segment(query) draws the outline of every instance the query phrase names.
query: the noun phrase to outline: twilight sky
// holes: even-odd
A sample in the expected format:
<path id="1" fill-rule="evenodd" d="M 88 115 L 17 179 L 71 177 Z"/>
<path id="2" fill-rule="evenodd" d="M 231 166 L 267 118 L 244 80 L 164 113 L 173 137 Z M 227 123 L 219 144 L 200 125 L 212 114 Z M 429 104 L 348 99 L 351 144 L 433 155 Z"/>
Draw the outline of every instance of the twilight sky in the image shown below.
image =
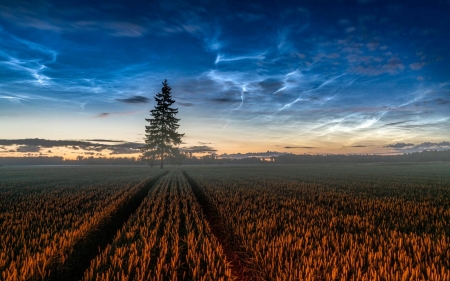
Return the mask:
<path id="1" fill-rule="evenodd" d="M 161 82 L 167 78 L 181 118 L 179 132 L 186 134 L 182 148 L 193 152 L 242 153 L 271 151 L 297 153 L 399 153 L 428 149 L 450 149 L 450 4 L 450 0 L 433 1 L 327 0 L 277 1 L 56 1 L 0 1 L 0 156 L 19 155 L 57 155 L 72 158 L 78 155 L 115 156 L 137 156 L 139 143 L 143 143 L 145 120 L 154 104 L 153 96 L 161 90 Z"/>

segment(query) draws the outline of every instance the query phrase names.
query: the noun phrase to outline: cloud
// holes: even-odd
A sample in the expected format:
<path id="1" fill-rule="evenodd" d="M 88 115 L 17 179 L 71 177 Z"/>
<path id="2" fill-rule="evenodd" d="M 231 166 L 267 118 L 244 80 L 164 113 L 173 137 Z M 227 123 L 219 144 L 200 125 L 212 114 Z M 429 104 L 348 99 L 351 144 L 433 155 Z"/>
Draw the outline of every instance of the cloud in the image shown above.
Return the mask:
<path id="1" fill-rule="evenodd" d="M 15 7 L 9 7 L 4 5 L 0 5 L 0 15 L 5 19 L 18 25 L 28 27 L 32 27 L 38 29 L 50 31 L 55 31 L 57 32 L 62 30 L 62 28 L 56 24 L 55 24 L 48 20 L 44 21 L 38 17 L 37 12 L 33 11 L 31 4 L 27 6 L 25 5 L 15 5 Z M 27 3 L 23 1 L 17 1 L 20 2 Z"/>
<path id="2" fill-rule="evenodd" d="M 427 150 L 438 150 L 436 151 L 449 150 L 450 148 L 450 142 L 446 141 L 442 141 L 444 142 L 435 143 L 431 142 L 425 142 L 416 145 L 412 144 L 397 143 L 397 144 L 385 146 L 385 147 L 394 148 L 397 152 L 402 153 L 408 153 L 421 152 Z"/>
<path id="3" fill-rule="evenodd" d="M 38 152 L 42 149 L 38 146 L 32 145 L 21 145 L 23 146 L 19 146 L 16 150 L 16 152 L 23 152 L 21 153 L 28 152 L 26 153 L 31 152 Z"/>
<path id="4" fill-rule="evenodd" d="M 208 100 L 210 101 L 221 104 L 233 103 L 237 103 L 242 101 L 236 98 L 230 97 L 217 97 L 219 98 L 215 98 Z"/>
<path id="5" fill-rule="evenodd" d="M 218 64 L 222 62 L 233 62 L 243 60 L 261 60 L 265 59 L 264 52 L 263 54 L 259 54 L 246 56 L 237 56 L 233 57 L 229 56 L 225 57 L 224 55 L 218 54 L 215 61 L 215 64 Z"/>
<path id="6" fill-rule="evenodd" d="M 370 76 L 376 76 L 388 73 L 393 75 L 403 71 L 405 67 L 401 60 L 397 57 L 394 56 L 387 60 L 387 62 L 383 64 L 377 63 L 384 60 L 378 57 L 370 56 L 348 55 L 347 59 L 351 65 L 351 71 L 353 72 Z"/>
<path id="7" fill-rule="evenodd" d="M 101 113 L 98 115 L 94 117 L 97 118 L 102 118 L 107 117 L 111 114 L 109 113 Z"/>
<path id="8" fill-rule="evenodd" d="M 131 20 L 127 21 L 123 20 L 108 19 L 108 15 L 104 14 L 100 10 L 90 9 L 88 13 L 90 17 L 86 17 L 82 11 L 73 7 L 69 10 L 59 7 L 52 7 L 52 13 L 48 13 L 48 4 L 41 4 L 32 2 L 17 1 L 17 5 L 5 6 L 0 4 L 0 15 L 10 22 L 23 27 L 27 27 L 45 31 L 62 32 L 103 32 L 112 36 L 123 37 L 140 37 L 148 33 L 152 26 L 138 23 Z M 95 20 L 87 19 L 88 18 L 95 18 Z"/>
<path id="9" fill-rule="evenodd" d="M 185 102 L 176 102 L 179 104 L 186 107 L 189 107 L 195 105 L 193 103 Z"/>
<path id="10" fill-rule="evenodd" d="M 268 151 L 266 152 L 255 152 L 239 153 L 229 154 L 225 153 L 220 155 L 217 155 L 221 158 L 238 159 L 252 157 L 264 158 L 269 157 L 273 157 L 281 155 L 287 154 L 286 152 Z"/>
<path id="11" fill-rule="evenodd" d="M 424 106 L 432 104 L 439 105 L 439 106 L 446 105 L 450 103 L 450 101 L 442 98 L 436 98 L 438 99 L 430 100 L 426 100 L 418 102 L 415 103 L 416 106 Z"/>
<path id="12" fill-rule="evenodd" d="M 258 82 L 258 85 L 263 93 L 271 94 L 282 88 L 284 86 L 284 82 L 280 80 L 272 78 L 271 78 Z"/>
<path id="13" fill-rule="evenodd" d="M 132 142 L 118 143 L 118 141 L 112 140 L 108 140 L 98 139 L 95 141 L 114 143 L 112 144 L 105 144 L 88 141 L 66 140 L 55 140 L 39 139 L 16 139 L 10 140 L 4 139 L 0 139 L 0 145 L 7 146 L 19 146 L 15 152 L 39 152 L 41 148 L 45 148 L 64 147 L 75 150 L 95 151 L 98 152 L 105 150 L 111 151 L 111 154 L 119 154 L 140 153 L 139 148 L 143 146 L 143 143 L 134 143 Z"/>
<path id="14" fill-rule="evenodd" d="M 212 152 L 216 152 L 217 150 L 209 146 L 203 145 L 201 146 L 193 146 L 181 148 L 180 147 L 180 151 L 184 152 L 195 153 L 203 153 Z"/>
<path id="15" fill-rule="evenodd" d="M 394 74 L 398 72 L 398 71 L 402 71 L 404 70 L 404 66 L 401 60 L 397 57 L 391 57 L 387 62 L 387 64 L 383 65 L 383 68 L 387 70 L 388 73 Z"/>
<path id="16" fill-rule="evenodd" d="M 118 143 L 122 143 L 125 141 L 120 140 L 116 140 L 100 139 L 90 139 L 85 141 L 94 142 L 105 142 Z"/>
<path id="17" fill-rule="evenodd" d="M 450 103 L 450 101 L 448 100 L 444 100 L 446 99 L 438 98 L 440 99 L 436 99 L 435 102 L 440 105 L 445 105 Z"/>
<path id="18" fill-rule="evenodd" d="M 366 145 L 355 145 L 350 147 L 357 148 L 361 148 L 370 147 Z"/>
<path id="19" fill-rule="evenodd" d="M 347 19 L 343 18 L 339 20 L 338 23 L 340 25 L 350 25 L 351 23 L 351 21 Z"/>
<path id="20" fill-rule="evenodd" d="M 54 84 L 53 79 L 48 75 L 49 65 L 56 62 L 58 56 L 58 52 L 39 44 L 13 36 L 0 30 L 0 58 L 1 56 L 0 64 L 1 68 L 5 68 L 15 75 L 7 74 L 11 76 L 8 80 L 12 82 L 26 82 L 27 85 L 32 84 L 32 86 L 49 86 Z M 14 101 L 23 101 L 25 94 L 8 94 L 6 95 L 2 95 L 3 98 L 7 98 Z"/>
<path id="21" fill-rule="evenodd" d="M 347 27 L 346 30 L 347 33 L 351 33 L 355 31 L 357 29 L 355 27 L 351 26 L 352 27 Z"/>
<path id="22" fill-rule="evenodd" d="M 400 148 L 411 147 L 415 145 L 411 143 L 395 143 L 397 144 L 392 144 L 384 146 L 384 147 L 391 148 Z"/>
<path id="23" fill-rule="evenodd" d="M 423 68 L 426 64 L 425 62 L 415 62 L 417 63 L 413 63 L 409 65 L 410 69 L 413 70 L 419 70 Z"/>
<path id="24" fill-rule="evenodd" d="M 137 114 L 142 113 L 147 111 L 127 111 L 125 112 L 121 112 L 103 113 L 99 114 L 93 117 L 96 118 L 101 118 L 108 117 L 114 115 L 124 116 Z"/>
<path id="25" fill-rule="evenodd" d="M 132 104 L 143 103 L 148 103 L 150 100 L 146 97 L 137 95 L 132 97 L 123 99 L 117 99 L 115 100 L 120 102 Z"/>
<path id="26" fill-rule="evenodd" d="M 48 148 L 55 147 L 69 146 L 78 145 L 90 145 L 93 143 L 81 141 L 63 140 L 54 140 L 40 139 L 36 138 L 34 139 L 0 139 L 0 145 L 10 146 L 13 145 L 39 146 Z"/>
<path id="27" fill-rule="evenodd" d="M 144 144 L 140 143 L 123 143 L 123 144 L 111 146 L 107 148 L 112 151 L 110 154 L 110 155 L 119 154 L 134 154 L 141 153 L 140 147 L 144 146 Z"/>
<path id="28" fill-rule="evenodd" d="M 248 13 L 242 12 L 244 13 L 238 13 L 234 14 L 234 16 L 247 23 L 252 22 L 258 21 L 263 19 L 266 17 L 262 14 Z"/>
<path id="29" fill-rule="evenodd" d="M 373 2 L 376 0 L 358 0 L 358 3 L 361 4 L 368 4 Z"/>
<path id="30" fill-rule="evenodd" d="M 405 121 L 401 121 L 388 123 L 383 126 L 393 126 L 406 123 L 411 122 L 411 120 L 407 120 Z"/>
<path id="31" fill-rule="evenodd" d="M 375 51 L 378 47 L 380 44 L 379 42 L 373 41 L 374 42 L 370 42 L 366 44 L 366 47 L 371 51 Z"/>
<path id="32" fill-rule="evenodd" d="M 297 148 L 308 149 L 313 149 L 317 147 L 303 146 L 286 146 L 283 148 L 288 149 L 293 149 Z"/>
<path id="33" fill-rule="evenodd" d="M 340 58 L 340 54 L 338 53 L 331 53 L 325 56 L 327 57 L 325 58 L 334 59 Z"/>
<path id="34" fill-rule="evenodd" d="M 128 21 L 121 21 L 99 20 L 78 20 L 80 21 L 69 22 L 65 22 L 60 26 L 64 26 L 64 31 L 68 32 L 81 31 L 89 31 L 91 32 L 102 31 L 110 35 L 120 37 L 140 37 L 146 34 L 148 31 L 146 27 L 142 25 Z"/>
<path id="35" fill-rule="evenodd" d="M 437 149 L 450 148 L 450 142 L 446 141 L 438 143 L 426 142 L 422 143 L 418 145 L 414 146 L 414 149 Z"/>
<path id="36" fill-rule="evenodd" d="M 47 26 L 31 21 L 35 29 L 12 26 L 4 31 L 23 30 L 17 36 L 36 33 L 32 40 L 46 45 L 45 34 L 59 35 L 48 30 L 67 35 L 50 47 L 30 57 L 15 55 L 19 42 L 11 46 L 9 67 L 25 66 L 33 71 L 20 70 L 37 82 L 32 88 L 22 88 L 8 71 L 0 96 L 2 102 L 22 104 L 33 108 L 30 96 L 37 92 L 47 92 L 57 98 L 65 97 L 81 102 L 76 114 L 120 119 L 117 112 L 129 104 L 137 104 L 132 109 L 141 109 L 147 92 L 156 92 L 161 77 L 170 74 L 180 107 L 193 118 L 209 116 L 211 121 L 208 126 L 230 125 L 223 130 L 224 135 L 241 130 L 247 133 L 238 141 L 255 136 L 280 136 L 284 144 L 296 144 L 292 140 L 304 139 L 306 144 L 317 143 L 307 138 L 342 140 L 362 136 L 357 143 L 364 143 L 367 135 L 361 135 L 363 129 L 373 129 L 373 136 L 383 138 L 389 129 L 395 135 L 408 129 L 393 123 L 404 119 L 394 115 L 395 106 L 414 99 L 414 87 L 432 87 L 436 79 L 434 73 L 426 73 L 426 82 L 411 81 L 412 77 L 423 73 L 411 71 L 404 76 L 365 77 L 386 74 L 396 74 L 411 67 L 411 63 L 422 62 L 421 56 L 427 55 L 426 61 L 435 60 L 434 51 L 411 40 L 409 45 L 402 45 L 404 37 L 393 38 L 389 31 L 405 29 L 407 35 L 410 26 L 402 27 L 402 20 L 381 24 L 380 12 L 360 6 L 350 18 L 337 22 L 345 13 L 338 13 L 327 21 L 317 21 L 317 12 L 312 10 L 310 18 L 304 20 L 295 12 L 285 20 L 280 20 L 276 8 L 268 14 L 261 31 L 261 22 L 251 21 L 252 16 L 243 16 L 253 23 L 245 24 L 239 19 L 232 21 L 221 18 L 230 16 L 229 10 L 225 15 L 215 15 L 215 10 L 201 10 L 207 1 L 193 7 L 184 1 L 178 1 L 176 6 L 167 1 L 171 16 L 159 11 L 158 4 L 152 9 L 130 18 L 125 9 L 122 17 L 97 17 L 101 5 L 94 5 L 89 9 L 79 9 L 93 14 L 60 17 L 60 10 L 52 8 L 47 12 L 28 10 L 30 16 L 47 20 Z M 428 104 L 426 110 L 434 110 L 433 118 L 445 117 L 446 94 L 437 93 L 434 97 L 421 98 L 397 110 L 420 112 L 422 108 L 413 107 L 414 103 L 426 99 L 445 98 L 435 104 Z M 376 21 L 371 23 L 364 19 L 359 20 L 359 14 L 375 13 Z M 184 43 L 181 53 L 178 46 L 165 45 L 182 39 Z M 64 50 L 64 58 L 53 62 L 53 54 L 58 54 L 59 50 Z M 232 17 L 245 10 L 257 14 L 264 9 L 247 10 L 244 4 L 241 11 L 237 10 Z M 136 37 L 148 34 L 147 38 L 112 38 L 112 36 Z M 167 52 L 157 52 L 158 46 L 167 46 Z M 411 124 L 421 124 L 423 119 L 418 116 Z M 430 125 L 427 132 L 436 131 L 436 126 Z M 50 87 L 41 87 L 38 81 L 47 83 Z M 301 29 L 309 20 L 311 28 Z M 190 7 L 179 7 L 178 2 L 182 2 Z M 101 52 L 109 46 L 115 46 L 107 52 Z M 28 51 L 37 46 L 25 45 Z M 323 33 L 314 32 L 319 25 Z M 422 51 L 419 57 L 415 56 L 416 51 Z M 115 104 L 106 104 L 111 98 Z M 363 112 L 362 107 L 373 108 Z M 406 140 L 402 134 L 397 140 Z M 380 128 L 386 123 L 393 126 Z M 77 40 L 84 36 L 90 40 Z M 215 134 L 212 129 L 205 134 Z M 67 85 L 56 87 L 60 82 Z M 341 77 L 333 82 L 333 77 Z M 383 104 L 390 108 L 382 109 Z M 86 140 L 94 143 L 98 140 Z M 11 85 L 12 91 L 5 84 Z"/>

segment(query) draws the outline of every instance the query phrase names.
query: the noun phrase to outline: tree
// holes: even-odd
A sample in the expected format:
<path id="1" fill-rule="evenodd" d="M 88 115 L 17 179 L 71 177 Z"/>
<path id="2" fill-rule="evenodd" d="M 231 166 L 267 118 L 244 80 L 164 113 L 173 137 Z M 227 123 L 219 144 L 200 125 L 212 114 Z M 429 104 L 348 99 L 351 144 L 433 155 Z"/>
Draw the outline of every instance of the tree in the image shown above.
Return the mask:
<path id="1" fill-rule="evenodd" d="M 179 120 L 175 117 L 179 109 L 170 107 L 176 102 L 172 99 L 171 92 L 171 88 L 168 84 L 167 80 L 164 80 L 162 90 L 154 98 L 156 102 L 156 106 L 150 112 L 152 118 L 145 119 L 150 125 L 145 126 L 146 138 L 145 140 L 146 144 L 142 149 L 143 154 L 141 158 L 148 159 L 153 167 L 153 163 L 157 155 L 159 155 L 160 161 L 160 168 L 163 169 L 164 158 L 165 154 L 172 155 L 174 151 L 177 151 L 174 146 L 179 145 L 184 134 L 179 134 L 177 131 L 179 125 L 177 124 Z"/>
<path id="2" fill-rule="evenodd" d="M 152 146 L 152 147 L 145 145 L 147 146 L 142 147 L 141 150 L 142 154 L 140 157 L 140 159 L 153 168 L 155 161 L 156 156 L 158 153 L 157 147 L 156 146 Z"/>

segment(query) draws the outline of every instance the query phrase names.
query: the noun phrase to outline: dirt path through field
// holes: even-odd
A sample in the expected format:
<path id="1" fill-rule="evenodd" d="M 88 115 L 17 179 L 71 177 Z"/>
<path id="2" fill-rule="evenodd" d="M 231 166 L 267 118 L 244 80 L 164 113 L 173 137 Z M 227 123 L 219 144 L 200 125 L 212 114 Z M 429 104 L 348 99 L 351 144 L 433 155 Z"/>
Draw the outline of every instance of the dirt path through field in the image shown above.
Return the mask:
<path id="1" fill-rule="evenodd" d="M 142 188 L 128 200 L 125 204 L 120 207 L 99 225 L 95 231 L 91 232 L 83 239 L 77 242 L 73 247 L 72 253 L 64 264 L 56 264 L 54 269 L 52 267 L 51 274 L 47 280 L 58 280 L 73 281 L 82 279 L 84 271 L 89 268 L 91 260 L 95 258 L 108 244 L 112 242 L 118 230 L 120 230 L 132 214 L 135 213 L 150 190 L 160 178 L 167 174 L 169 172 L 167 171 L 142 183 Z"/>
<path id="2" fill-rule="evenodd" d="M 229 230 L 228 230 L 221 224 L 219 215 L 214 205 L 209 202 L 202 188 L 196 183 L 194 179 L 189 176 L 185 170 L 183 173 L 190 185 L 196 198 L 202 209 L 203 214 L 209 225 L 213 234 L 221 245 L 228 261 L 231 261 L 232 267 L 232 274 L 236 279 L 238 281 L 242 281 L 255 280 L 254 276 L 251 275 L 251 271 L 245 265 L 245 259 L 234 242 L 230 234 L 233 233 Z"/>

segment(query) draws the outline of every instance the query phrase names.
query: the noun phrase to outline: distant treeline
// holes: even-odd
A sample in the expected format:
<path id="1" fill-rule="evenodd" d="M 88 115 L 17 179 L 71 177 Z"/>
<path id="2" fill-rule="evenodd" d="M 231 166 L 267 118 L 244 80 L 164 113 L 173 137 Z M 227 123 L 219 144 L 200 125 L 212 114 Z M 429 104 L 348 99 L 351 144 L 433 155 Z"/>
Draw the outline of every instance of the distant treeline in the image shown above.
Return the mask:
<path id="1" fill-rule="evenodd" d="M 207 155 L 200 157 L 185 157 L 179 158 L 169 157 L 165 160 L 165 164 L 180 165 L 225 164 L 269 164 L 273 163 L 282 164 L 311 163 L 365 163 L 388 162 L 450 162 L 450 149 L 443 151 L 427 151 L 401 154 L 399 155 L 311 155 L 307 154 L 301 155 L 289 154 L 285 154 L 264 159 L 256 157 L 238 158 L 219 158 L 214 155 Z M 74 160 L 69 160 L 62 157 L 48 157 L 43 156 L 39 157 L 0 157 L 0 165 L 146 165 L 146 163 L 139 158 L 131 157 L 110 158 L 102 157 L 98 158 L 90 157 L 79 157 Z"/>
<path id="2" fill-rule="evenodd" d="M 441 162 L 450 162 L 450 150 L 446 150 L 444 151 L 427 151 L 410 153 L 398 155 L 305 155 L 301 155 L 287 154 L 278 156 L 273 160 L 277 163 L 283 164 L 304 163 L 365 163 L 388 162 L 432 162 L 436 161 Z"/>

